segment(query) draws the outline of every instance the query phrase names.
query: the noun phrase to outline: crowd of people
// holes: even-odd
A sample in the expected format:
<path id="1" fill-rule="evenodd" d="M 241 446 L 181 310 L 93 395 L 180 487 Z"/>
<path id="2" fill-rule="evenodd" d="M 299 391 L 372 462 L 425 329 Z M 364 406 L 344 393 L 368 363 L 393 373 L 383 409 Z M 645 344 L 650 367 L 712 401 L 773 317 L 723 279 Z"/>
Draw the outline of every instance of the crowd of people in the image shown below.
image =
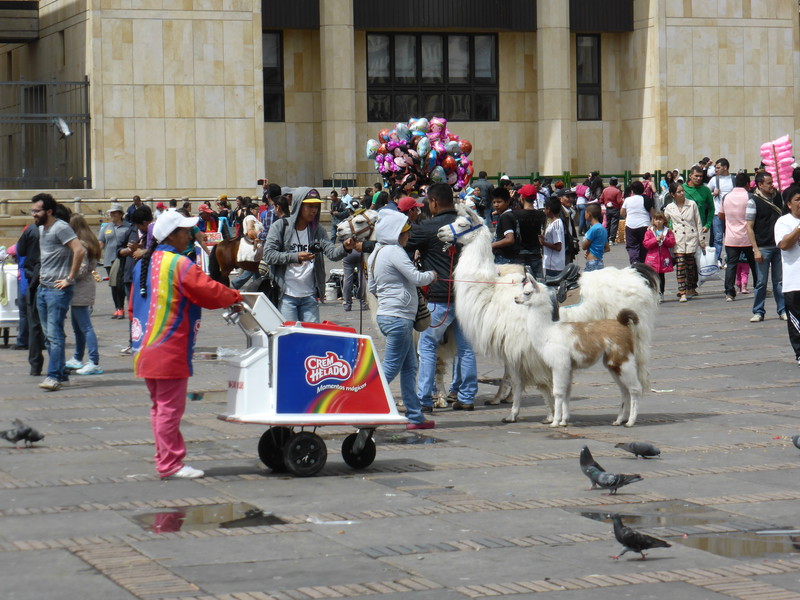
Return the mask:
<path id="1" fill-rule="evenodd" d="M 32 197 L 31 221 L 13 249 L 21 268 L 20 333 L 16 347 L 28 350 L 31 375 L 40 376 L 45 369 L 44 349 L 48 357 L 42 389 L 56 391 L 68 383 L 71 372 L 83 376 L 103 373 L 97 336 L 91 322 L 98 283 L 108 281 L 114 308 L 111 319 L 129 319 L 129 336 L 122 353 L 133 353 L 136 375 L 145 379 L 152 399 L 151 415 L 156 443 L 156 468 L 163 477 L 200 477 L 203 472 L 184 464 L 185 446 L 179 432 L 200 309 L 234 306 L 242 299 L 238 291 L 251 277 L 269 280 L 276 294 L 272 297 L 286 321 L 319 322 L 319 303 L 324 297 L 326 271 L 323 257 L 344 263 L 343 307 L 348 311 L 356 297 L 364 309 L 367 289 L 377 297 L 377 324 L 387 343 L 382 363 L 388 381 L 400 376 L 402 400 L 411 429 L 431 429 L 437 349 L 451 324 L 458 350 L 449 397 L 454 410 L 473 411 L 478 387 L 476 357 L 456 318 L 453 272 L 459 256 L 457 247 L 446 252 L 437 230 L 457 219 L 457 199 L 447 184 L 433 184 L 412 197 L 376 184 L 358 197 L 344 187 L 329 194 L 330 232 L 319 222 L 325 200 L 314 187 L 282 188 L 263 179 L 256 198 L 237 197 L 232 204 L 226 196 L 202 203 L 193 217 L 190 203 L 158 203 L 154 212 L 137 197 L 127 209 L 115 201 L 106 212 L 106 220 L 95 234 L 84 218 L 44 193 Z M 624 243 L 630 263 L 648 263 L 659 275 L 662 300 L 668 272 L 675 272 L 679 302 L 698 296 L 697 252 L 712 246 L 717 267 L 724 270 L 726 301 L 748 292 L 748 272 L 755 276 L 751 323 L 765 320 L 768 279 L 778 317 L 788 323 L 790 343 L 800 366 L 800 170 L 795 168 L 794 184 L 778 193 L 768 172 L 758 169 L 753 182 L 744 170 L 732 175 L 726 158 L 714 162 L 704 159 L 690 169 L 686 183 L 677 172 L 666 172 L 657 186 L 649 174 L 621 189 L 613 176 L 606 183 L 596 171 L 578 186 L 543 179 L 517 186 L 505 175 L 494 186 L 481 171 L 471 193 L 471 205 L 493 232 L 492 248 L 496 265 L 522 264 L 537 278 L 555 276 L 582 254 L 585 272 L 604 268 L 604 256 L 614 245 Z M 259 274 L 243 270 L 226 286 L 211 280 L 197 264 L 197 252 L 206 253 L 219 238 L 238 239 L 248 261 L 260 263 Z M 337 240 L 337 225 L 362 209 L 379 210 L 375 241 Z M 424 306 L 437 326 L 423 329 L 415 346 L 412 330 Z M 67 361 L 65 325 L 68 311 L 75 339 L 74 351 Z M 419 287 L 427 291 L 420 302 Z"/>

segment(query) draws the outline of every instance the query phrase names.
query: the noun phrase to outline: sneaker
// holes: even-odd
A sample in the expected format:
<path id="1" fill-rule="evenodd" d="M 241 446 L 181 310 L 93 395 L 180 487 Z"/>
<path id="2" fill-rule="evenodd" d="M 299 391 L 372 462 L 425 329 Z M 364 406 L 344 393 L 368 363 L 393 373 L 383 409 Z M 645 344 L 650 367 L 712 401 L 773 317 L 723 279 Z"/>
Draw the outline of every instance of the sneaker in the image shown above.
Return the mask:
<path id="1" fill-rule="evenodd" d="M 121 310 L 115 310 L 111 317 L 111 319 L 121 319 L 123 314 L 123 311 Z"/>
<path id="2" fill-rule="evenodd" d="M 679 302 L 687 302 L 688 300 L 687 296 L 685 295 L 680 295 Z"/>
<path id="3" fill-rule="evenodd" d="M 726 302 L 730 302 L 734 301 L 734 296 L 728 295 L 726 295 Z"/>
<path id="4" fill-rule="evenodd" d="M 352 309 L 352 305 L 350 304 L 345 304 L 344 303 L 343 308 L 345 312 L 350 312 Z"/>
<path id="5" fill-rule="evenodd" d="M 65 363 L 65 369 L 76 370 L 81 369 L 84 365 L 82 362 L 74 358 L 72 358 Z"/>
<path id="6" fill-rule="evenodd" d="M 120 354 L 123 355 L 128 355 L 132 354 L 132 347 L 129 345 L 120 350 Z"/>
<path id="7" fill-rule="evenodd" d="M 719 261 L 718 259 L 717 264 L 718 269 L 723 269 L 724 267 L 723 263 L 720 259 Z"/>
<path id="8" fill-rule="evenodd" d="M 786 313 L 781 313 L 779 316 L 779 318 L 783 321 L 788 321 L 788 317 L 787 317 Z"/>
<path id="9" fill-rule="evenodd" d="M 409 430 L 424 430 L 431 429 L 435 428 L 435 422 L 432 420 L 426 420 L 420 423 L 411 423 L 407 424 L 406 429 Z"/>
<path id="10" fill-rule="evenodd" d="M 421 408 L 421 412 L 426 413 L 433 413 L 433 407 L 431 406 L 422 405 Z"/>
<path id="11" fill-rule="evenodd" d="M 699 293 L 697 289 L 693 289 L 688 293 L 689 297 L 694 297 L 699 296 Z"/>
<path id="12" fill-rule="evenodd" d="M 664 297 L 663 293 L 659 293 L 659 303 L 663 303 L 664 299 Z"/>
<path id="13" fill-rule="evenodd" d="M 97 364 L 90 361 L 84 366 L 76 371 L 76 374 L 81 375 L 85 375 L 102 374 L 104 371 L 102 367 Z"/>
<path id="14" fill-rule="evenodd" d="M 51 377 L 46 377 L 39 385 L 40 388 L 45 389 L 51 391 L 58 391 L 62 386 L 61 382 Z"/>
<path id="15" fill-rule="evenodd" d="M 744 287 L 740 290 L 742 294 L 749 294 L 751 293 L 750 290 L 745 287 Z"/>
<path id="16" fill-rule="evenodd" d="M 184 465 L 181 469 L 169 476 L 169 478 L 190 479 L 201 478 L 205 475 L 204 471 L 197 469 L 187 465 Z"/>
<path id="17" fill-rule="evenodd" d="M 755 314 L 751 317 L 750 322 L 753 323 L 760 322 L 764 321 L 764 315 L 759 314 Z"/>
<path id="18" fill-rule="evenodd" d="M 463 403 L 457 400 L 453 403 L 452 408 L 453 410 L 474 411 L 474 406 L 471 402 L 470 404 Z"/>

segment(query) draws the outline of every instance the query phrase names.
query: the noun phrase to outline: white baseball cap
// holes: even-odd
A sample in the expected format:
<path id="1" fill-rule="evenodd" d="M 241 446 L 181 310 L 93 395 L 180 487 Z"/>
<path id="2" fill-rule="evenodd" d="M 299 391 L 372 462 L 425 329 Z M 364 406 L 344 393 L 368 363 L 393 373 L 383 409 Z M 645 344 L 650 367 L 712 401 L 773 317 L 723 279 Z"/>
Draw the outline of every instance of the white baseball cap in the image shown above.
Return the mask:
<path id="1" fill-rule="evenodd" d="M 159 216 L 153 228 L 153 236 L 157 241 L 162 242 L 177 228 L 190 228 L 196 225 L 198 221 L 198 217 L 185 217 L 180 213 L 176 211 L 168 211 Z"/>

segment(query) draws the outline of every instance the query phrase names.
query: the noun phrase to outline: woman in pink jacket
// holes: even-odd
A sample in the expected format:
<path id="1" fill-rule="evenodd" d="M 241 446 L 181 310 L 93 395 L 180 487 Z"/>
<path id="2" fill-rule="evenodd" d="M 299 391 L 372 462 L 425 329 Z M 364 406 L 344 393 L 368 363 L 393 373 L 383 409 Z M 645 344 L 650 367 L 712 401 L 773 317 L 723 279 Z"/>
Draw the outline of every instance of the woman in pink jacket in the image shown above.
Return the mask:
<path id="1" fill-rule="evenodd" d="M 659 275 L 660 287 L 660 299 L 662 302 L 665 288 L 665 273 L 674 271 L 674 266 L 671 248 L 675 246 L 675 238 L 673 232 L 669 229 L 665 215 L 661 212 L 655 212 L 651 220 L 651 225 L 646 231 L 643 244 L 647 251 L 645 263 L 653 268 Z"/>

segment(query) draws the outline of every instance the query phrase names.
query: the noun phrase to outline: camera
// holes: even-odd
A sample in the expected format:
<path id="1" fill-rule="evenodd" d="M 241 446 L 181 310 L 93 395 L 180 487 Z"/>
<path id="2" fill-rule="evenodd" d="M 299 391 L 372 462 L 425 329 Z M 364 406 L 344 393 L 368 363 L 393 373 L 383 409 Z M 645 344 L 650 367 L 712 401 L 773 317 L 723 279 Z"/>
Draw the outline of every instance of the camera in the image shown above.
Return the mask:
<path id="1" fill-rule="evenodd" d="M 315 254 L 321 254 L 324 250 L 322 246 L 317 242 L 314 242 L 308 245 L 308 252 Z"/>

